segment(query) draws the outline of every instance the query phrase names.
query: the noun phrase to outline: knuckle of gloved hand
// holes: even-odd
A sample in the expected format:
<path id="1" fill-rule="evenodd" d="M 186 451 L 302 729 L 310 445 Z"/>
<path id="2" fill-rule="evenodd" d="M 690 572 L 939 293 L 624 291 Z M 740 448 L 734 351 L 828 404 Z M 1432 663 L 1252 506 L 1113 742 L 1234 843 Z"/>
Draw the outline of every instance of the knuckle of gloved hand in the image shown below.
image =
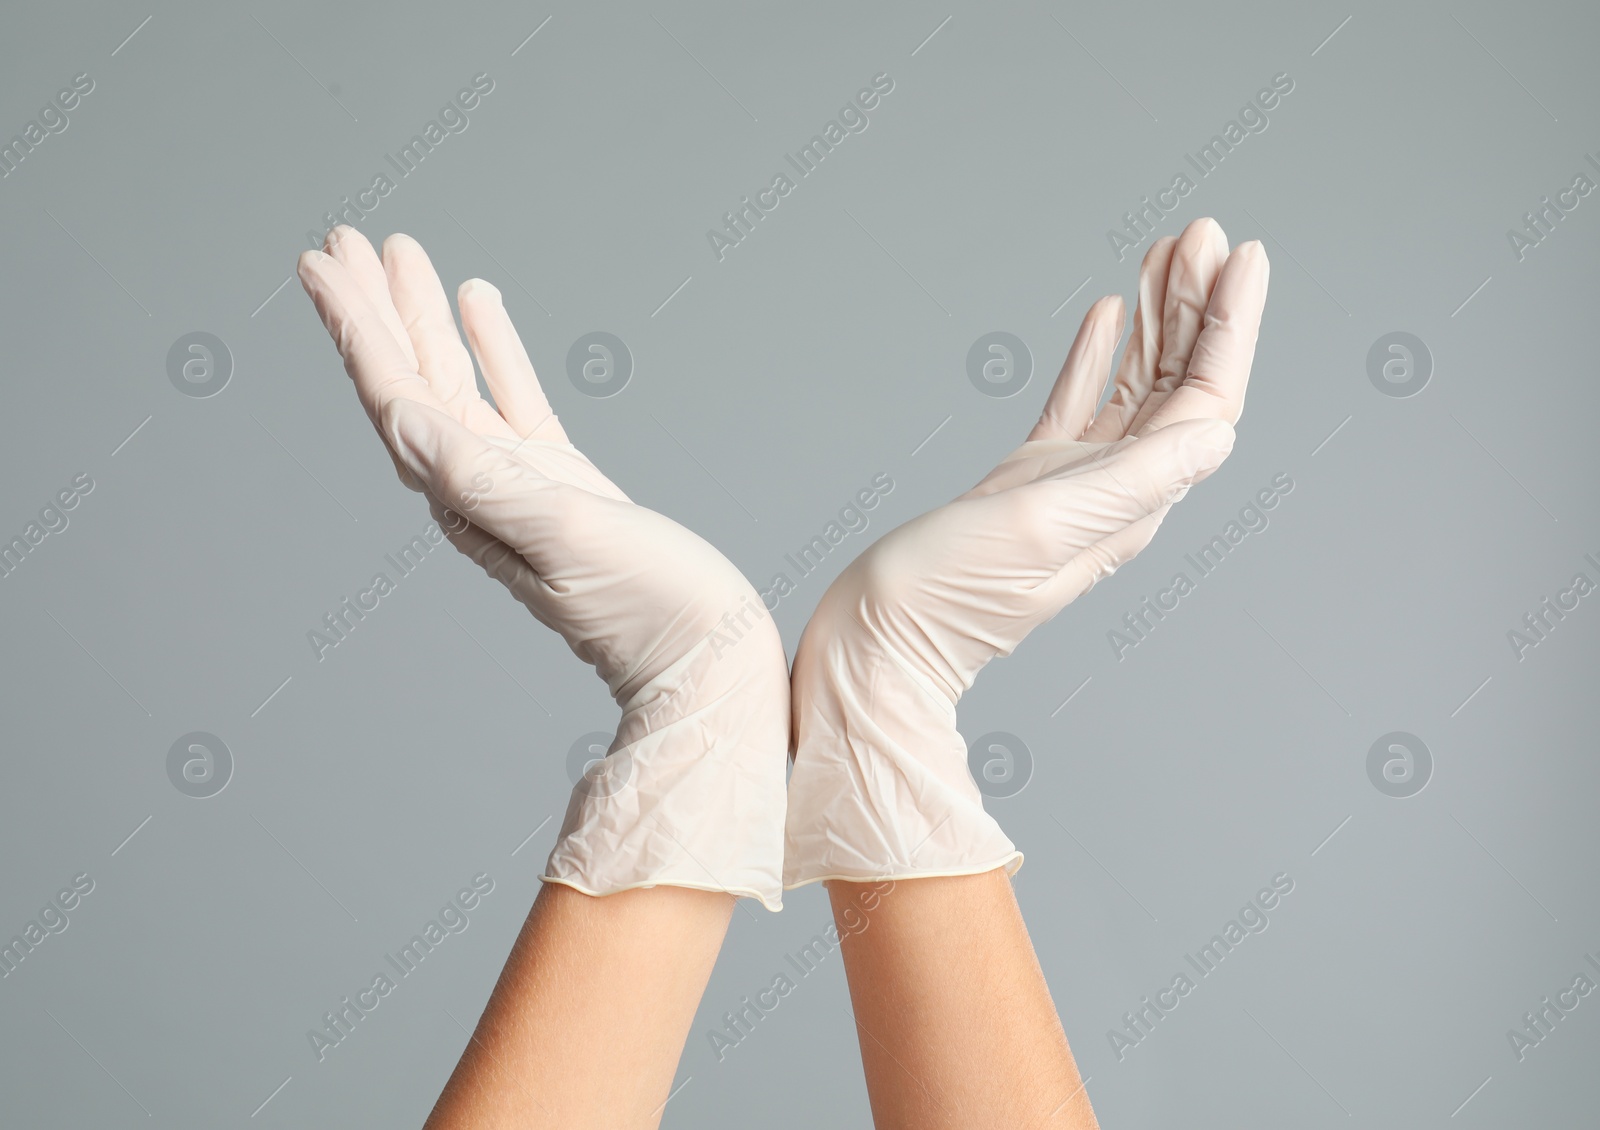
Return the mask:
<path id="1" fill-rule="evenodd" d="M 491 577 L 510 587 L 519 574 L 519 568 L 523 563 L 521 556 L 503 543 L 495 539 L 484 538 L 469 554 L 485 571 Z"/>
<path id="2" fill-rule="evenodd" d="M 1102 542 L 1096 542 L 1081 552 L 1092 585 L 1114 574 L 1121 563 L 1113 552 Z"/>
<path id="3" fill-rule="evenodd" d="M 455 509 L 435 501 L 431 509 L 435 520 L 447 537 L 456 538 L 467 533 L 471 526 L 471 521 L 466 515 Z"/>
<path id="4" fill-rule="evenodd" d="M 1198 345 L 1190 363 L 1186 386 L 1219 395 L 1223 392 L 1224 377 L 1245 367 L 1253 349 L 1253 342 L 1246 343 L 1233 338 L 1205 340 Z"/>
<path id="5" fill-rule="evenodd" d="M 1157 394 L 1169 393 L 1182 384 L 1187 373 L 1190 359 L 1187 354 L 1167 353 L 1162 359 L 1158 376 L 1152 386 L 1152 393 Z"/>

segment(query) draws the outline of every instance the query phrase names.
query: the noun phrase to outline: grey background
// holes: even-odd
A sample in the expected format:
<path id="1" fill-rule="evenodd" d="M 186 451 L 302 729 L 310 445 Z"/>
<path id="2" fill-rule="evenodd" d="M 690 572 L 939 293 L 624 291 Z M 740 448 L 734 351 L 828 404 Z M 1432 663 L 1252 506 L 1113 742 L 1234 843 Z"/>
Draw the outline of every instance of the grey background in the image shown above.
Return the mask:
<path id="1" fill-rule="evenodd" d="M 855 536 L 775 612 L 790 650 L 824 585 L 871 537 L 965 489 L 1026 434 L 1085 309 L 1101 293 L 1134 294 L 1137 253 L 1118 264 L 1105 235 L 1280 71 L 1296 89 L 1160 229 L 1213 214 L 1234 242 L 1262 237 L 1274 262 L 1271 297 L 1235 456 L 1172 514 L 1152 548 L 985 674 L 960 707 L 964 734 L 1014 733 L 1037 762 L 1026 789 L 991 806 L 1028 856 L 1017 889 L 1103 1125 L 1578 1126 L 1595 1117 L 1600 997 L 1590 997 L 1519 1063 L 1506 1034 L 1600 952 L 1594 739 L 1600 596 L 1590 596 L 1519 662 L 1505 634 L 1600 554 L 1593 449 L 1596 196 L 1519 262 L 1505 234 L 1599 150 L 1592 4 L 997 6 L 94 5 L 8 9 L 0 137 L 9 137 L 78 72 L 97 82 L 70 122 L 0 183 L 5 410 L 0 419 L 0 530 L 8 540 L 81 471 L 96 488 L 0 587 L 6 666 L 0 805 L 0 939 L 12 936 L 79 871 L 97 884 L 70 921 L 0 983 L 0 1122 L 34 1126 L 418 1126 L 450 1071 L 532 898 L 567 792 L 568 746 L 614 721 L 602 684 L 470 563 L 441 549 L 320 663 L 305 635 L 428 522 L 417 497 L 400 488 L 298 283 L 283 286 L 306 236 L 479 71 L 497 83 L 476 112 L 360 226 L 419 237 L 450 288 L 474 274 L 499 284 L 571 435 L 626 490 L 718 544 L 760 586 L 879 471 L 898 485 Z M 829 919 L 813 887 L 790 895 L 782 916 L 739 910 L 685 1053 L 665 1126 L 866 1126 L 867 1107 L 837 954 L 719 1063 L 706 1035 Z M 855 135 L 720 263 L 704 235 L 880 71 L 897 86 Z M 319 1063 L 305 1035 L 478 872 L 497 884 L 470 921 Z M 1119 1062 L 1106 1036 L 1279 871 L 1297 884 L 1253 937 Z M 1155 632 L 1119 662 L 1105 635 L 1281 471 L 1295 490 Z M 620 396 L 582 397 L 563 374 L 571 343 L 597 328 L 627 341 L 638 370 Z M 1028 342 L 1037 371 L 1019 396 L 982 397 L 964 373 L 969 346 L 996 329 Z M 1388 398 L 1367 379 L 1367 350 L 1391 330 L 1423 338 L 1436 370 L 1420 396 Z M 219 396 L 185 398 L 167 378 L 167 350 L 192 330 L 225 340 L 236 370 Z M 221 736 L 236 762 L 223 792 L 195 800 L 168 781 L 167 748 L 196 729 Z M 1368 746 L 1396 729 L 1421 737 L 1435 760 L 1427 788 L 1395 800 L 1368 780 Z"/>

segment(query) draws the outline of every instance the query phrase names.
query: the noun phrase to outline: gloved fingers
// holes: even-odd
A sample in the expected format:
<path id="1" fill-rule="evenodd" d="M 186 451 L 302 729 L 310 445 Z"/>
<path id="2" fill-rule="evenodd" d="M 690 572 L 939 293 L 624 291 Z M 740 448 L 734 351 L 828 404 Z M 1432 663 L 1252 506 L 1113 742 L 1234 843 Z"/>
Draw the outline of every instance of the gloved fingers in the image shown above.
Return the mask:
<path id="1" fill-rule="evenodd" d="M 630 499 L 571 442 L 547 399 L 497 287 L 479 278 L 467 278 L 456 293 L 456 302 L 461 309 L 461 324 L 488 387 L 516 438 L 493 435 L 485 438 L 543 475 L 624 504 Z"/>
<path id="2" fill-rule="evenodd" d="M 468 279 L 458 290 L 458 303 L 469 344 L 501 413 L 517 438 L 497 434 L 486 437 L 544 475 L 618 501 L 629 502 L 629 498 L 571 443 L 549 404 L 526 351 L 504 306 L 500 291 L 482 279 Z"/>
<path id="3" fill-rule="evenodd" d="M 1180 420 L 1210 416 L 1236 423 L 1242 412 L 1268 286 L 1270 265 L 1260 241 L 1249 241 L 1236 247 L 1226 261 L 1211 296 L 1204 323 L 1191 356 L 1185 381 L 1139 425 L 1145 434 Z"/>
<path id="4" fill-rule="evenodd" d="M 1033 536 L 1047 536 L 1052 546 L 1046 558 L 1058 567 L 1079 551 L 1181 498 L 1188 488 L 1211 474 L 1231 453 L 1235 434 L 1230 424 L 1213 418 L 1180 422 L 1142 437 L 1126 439 L 1104 450 L 1103 457 L 1076 463 L 1034 483 L 1016 489 L 1019 494 L 1032 495 L 1034 505 L 1043 511 Z"/>
<path id="5" fill-rule="evenodd" d="M 410 338 L 396 309 L 389 288 L 388 278 L 379 255 L 364 235 L 350 225 L 340 224 L 331 230 L 326 237 L 323 250 L 345 267 L 393 337 L 412 368 L 417 369 L 417 360 Z"/>
<path id="6" fill-rule="evenodd" d="M 582 541 L 582 502 L 614 505 L 578 488 L 545 476 L 441 410 L 400 398 L 387 402 L 381 423 L 396 452 L 434 499 L 522 556 L 539 577 L 549 579 L 569 571 L 577 558 L 573 548 Z"/>
<path id="7" fill-rule="evenodd" d="M 1080 437 L 1088 426 L 1106 382 L 1111 360 L 1122 332 L 1125 310 L 1121 296 L 1112 295 L 1099 298 L 1086 314 L 1039 419 L 1023 443 L 961 498 L 985 497 L 1033 480 L 1062 462 L 1077 458 Z"/>
<path id="8" fill-rule="evenodd" d="M 1086 314 L 1038 422 L 1028 435 L 1027 440 L 1079 440 L 1089 424 L 1109 376 L 1113 357 L 1124 327 L 1125 307 L 1120 295 L 1111 295 L 1100 298 Z"/>
<path id="9" fill-rule="evenodd" d="M 533 366 L 509 316 L 499 290 L 482 279 L 468 279 L 458 289 L 457 302 L 468 341 L 500 413 L 521 439 L 565 443 L 568 438 L 545 396 Z"/>
<path id="10" fill-rule="evenodd" d="M 1138 281 L 1138 297 L 1132 332 L 1118 367 L 1113 394 L 1082 437 L 1095 443 L 1120 440 L 1127 432 L 1154 384 L 1161 351 L 1163 314 L 1168 276 L 1177 239 L 1167 235 L 1154 242 L 1143 258 Z"/>
<path id="11" fill-rule="evenodd" d="M 363 406 L 386 445 L 390 441 L 380 419 L 384 405 L 395 399 L 412 400 L 440 411 L 444 410 L 428 383 L 421 377 L 348 270 L 338 261 L 320 251 L 307 251 L 299 257 L 297 272 L 322 321 L 340 353 Z M 395 457 L 404 482 L 410 476 L 403 463 Z"/>
<path id="12" fill-rule="evenodd" d="M 419 372 L 426 378 L 438 398 L 456 419 L 480 435 L 514 435 L 510 426 L 479 394 L 471 357 L 462 343 L 447 297 L 428 256 L 416 240 L 398 232 L 384 241 L 383 260 L 395 306 L 415 350 Z"/>
<path id="13" fill-rule="evenodd" d="M 1183 382 L 1199 336 L 1212 293 L 1228 254 L 1228 246 L 1224 232 L 1213 219 L 1203 218 L 1191 223 L 1180 236 L 1174 250 L 1163 311 L 1162 350 L 1154 386 L 1128 429 L 1136 434 L 1150 417 Z"/>

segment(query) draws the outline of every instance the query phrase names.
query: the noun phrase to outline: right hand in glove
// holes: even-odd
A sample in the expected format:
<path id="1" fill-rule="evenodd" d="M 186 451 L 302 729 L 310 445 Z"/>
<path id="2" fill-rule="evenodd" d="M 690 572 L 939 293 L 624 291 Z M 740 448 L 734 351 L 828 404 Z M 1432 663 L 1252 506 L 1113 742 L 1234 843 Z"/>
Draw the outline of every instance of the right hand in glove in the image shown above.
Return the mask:
<path id="1" fill-rule="evenodd" d="M 543 393 L 495 287 L 470 279 L 457 294 L 463 326 L 499 410 L 481 398 L 439 279 L 419 244 L 404 235 L 389 238 L 381 261 L 361 233 L 342 225 L 329 236 L 328 253 L 306 252 L 298 271 L 405 483 L 427 495 L 436 520 L 457 548 L 484 568 L 601 675 L 623 714 L 603 773 L 580 780 L 543 878 L 596 896 L 653 885 L 674 885 L 759 898 L 770 909 L 779 909 L 788 688 L 784 651 L 777 630 L 751 585 L 723 555 L 683 526 L 632 502 L 569 441 Z"/>
<path id="2" fill-rule="evenodd" d="M 1040 420 L 1025 442 L 967 494 L 888 533 L 849 565 L 824 595 L 800 642 L 793 669 L 794 753 L 786 828 L 785 886 L 830 879 L 863 881 L 977 873 L 1020 865 L 1021 855 L 983 807 L 956 724 L 955 703 L 991 658 L 1009 654 L 1027 634 L 1147 546 L 1170 506 L 1218 467 L 1231 451 L 1267 290 L 1268 262 L 1259 242 L 1244 243 L 1230 254 L 1221 227 L 1207 218 L 1155 243 L 1143 261 L 1133 330 L 1109 402 L 1094 413 L 1122 329 L 1123 303 L 1115 296 L 1097 301 L 1083 323 Z"/>

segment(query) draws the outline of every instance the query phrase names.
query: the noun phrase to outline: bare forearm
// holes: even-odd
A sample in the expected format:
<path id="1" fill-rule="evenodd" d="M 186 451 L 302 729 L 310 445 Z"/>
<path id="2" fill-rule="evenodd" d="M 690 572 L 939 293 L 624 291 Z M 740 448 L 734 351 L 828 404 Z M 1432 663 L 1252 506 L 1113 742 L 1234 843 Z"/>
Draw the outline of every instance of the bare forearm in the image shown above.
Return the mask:
<path id="1" fill-rule="evenodd" d="M 837 881 L 828 884 L 840 933 L 875 1126 L 880 1130 L 969 1130 L 992 1127 L 1094 1130 L 1097 1125 L 1006 874 L 998 870 L 976 876 L 899 879 L 864 917 L 859 897 L 867 885 Z"/>
<path id="2" fill-rule="evenodd" d="M 649 1129 L 658 1125 L 689 1028 L 727 927 L 733 903 L 729 895 L 662 886 L 596 898 L 550 883 L 541 891 L 460 1062 L 426 1124 L 425 1130 L 588 1130 Z"/>

